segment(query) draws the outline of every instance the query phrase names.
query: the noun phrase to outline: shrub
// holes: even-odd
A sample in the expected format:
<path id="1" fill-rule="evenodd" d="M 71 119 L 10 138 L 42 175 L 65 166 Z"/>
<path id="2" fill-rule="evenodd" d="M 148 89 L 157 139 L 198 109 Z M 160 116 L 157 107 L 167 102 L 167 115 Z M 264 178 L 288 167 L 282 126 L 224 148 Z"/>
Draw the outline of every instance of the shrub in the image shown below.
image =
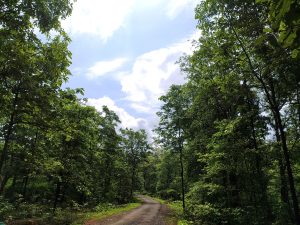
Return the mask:
<path id="1" fill-rule="evenodd" d="M 180 194 L 177 194 L 179 193 L 175 190 L 173 189 L 166 189 L 168 190 L 163 190 L 159 192 L 159 196 L 163 199 L 174 200 L 179 200 L 180 198 Z"/>
<path id="2" fill-rule="evenodd" d="M 13 214 L 14 209 L 13 205 L 6 200 L 4 198 L 0 197 L 0 221 L 3 221 L 11 215 L 12 212 Z"/>

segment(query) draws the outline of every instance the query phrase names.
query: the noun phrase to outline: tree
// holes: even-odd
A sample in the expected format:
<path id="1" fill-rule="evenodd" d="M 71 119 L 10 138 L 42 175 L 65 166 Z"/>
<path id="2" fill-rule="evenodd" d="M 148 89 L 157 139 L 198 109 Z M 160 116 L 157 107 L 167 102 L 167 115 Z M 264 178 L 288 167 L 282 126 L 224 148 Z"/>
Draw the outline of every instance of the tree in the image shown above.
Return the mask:
<path id="1" fill-rule="evenodd" d="M 159 156 L 155 153 L 149 151 L 146 154 L 145 160 L 141 166 L 141 170 L 143 181 L 143 191 L 145 191 L 145 192 L 153 195 L 157 193 L 157 179 L 158 181 L 157 174 L 158 174 L 157 165 L 159 161 Z"/>
<path id="2" fill-rule="evenodd" d="M 107 200 L 112 201 L 112 196 L 108 195 L 114 191 L 112 187 L 112 182 L 114 175 L 116 157 L 118 153 L 119 149 L 119 144 L 122 138 L 116 133 L 116 128 L 120 121 L 118 117 L 114 112 L 110 110 L 104 105 L 102 113 L 103 115 L 103 120 L 101 124 L 100 133 L 100 147 L 102 154 L 103 152 L 102 159 L 100 159 L 104 161 L 103 167 L 104 177 L 103 186 L 104 184 L 103 190 L 103 194 Z"/>
<path id="3" fill-rule="evenodd" d="M 128 164 L 130 168 L 131 180 L 131 184 L 130 191 L 131 199 L 133 196 L 133 192 L 137 186 L 137 170 L 138 170 L 141 163 L 144 159 L 148 150 L 150 150 L 150 147 L 147 140 L 147 136 L 145 130 L 134 131 L 134 130 L 125 128 L 127 129 L 121 129 L 122 140 L 121 147 L 124 149 Z"/>
<path id="4" fill-rule="evenodd" d="M 173 150 L 175 152 L 179 153 L 180 157 L 181 179 L 181 184 L 182 206 L 185 211 L 185 192 L 184 169 L 184 152 L 183 154 L 185 138 L 184 134 L 185 112 L 188 106 L 188 100 L 184 94 L 184 90 L 182 86 L 178 86 L 172 85 L 166 96 L 161 96 L 159 100 L 163 101 L 163 105 L 160 110 L 157 114 L 159 116 L 160 120 L 158 127 L 155 130 L 158 135 L 158 142 L 160 143 L 167 149 Z"/>
<path id="5" fill-rule="evenodd" d="M 300 21 L 299 23 L 300 3 L 298 0 L 287 0 L 283 1 L 277 0 L 273 1 L 269 0 L 266 1 L 262 0 L 258 0 L 257 3 L 263 4 L 267 3 L 269 9 L 268 13 L 270 26 L 265 29 L 265 33 L 270 34 L 274 33 L 278 34 L 277 42 L 283 46 L 281 47 L 287 48 L 291 50 L 292 57 L 295 58 L 299 55 L 300 47 L 300 37 L 299 33 L 300 29 L 299 30 Z"/>
<path id="6" fill-rule="evenodd" d="M 1 113 L 3 124 L 1 133 L 4 140 L 0 158 L 0 190 L 2 192 L 10 175 L 7 163 L 10 153 L 12 141 L 12 137 L 16 131 L 17 125 L 23 123 L 29 123 L 38 125 L 39 118 L 42 118 L 42 112 L 51 109 L 51 101 L 55 96 L 63 81 L 67 79 L 69 72 L 67 68 L 70 64 L 70 53 L 67 48 L 67 46 L 70 40 L 67 36 L 61 29 L 59 20 L 70 14 L 71 10 L 71 5 L 69 1 L 58 1 L 51 4 L 47 1 L 29 2 L 5 1 L 0 4 L 0 37 L 1 45 L 0 50 L 1 54 L 0 61 L 1 86 L 0 90 L 1 96 Z M 46 41 L 42 42 L 34 32 L 34 28 L 39 28 L 42 33 L 46 35 Z M 48 35 L 51 29 L 59 31 L 58 35 L 52 38 Z"/>
<path id="7" fill-rule="evenodd" d="M 295 93 L 299 83 L 297 73 L 298 64 L 289 51 L 276 44 L 276 34 L 270 33 L 261 38 L 264 33 L 264 28 L 271 26 L 268 20 L 267 13 L 268 9 L 267 5 L 261 4 L 262 5 L 255 4 L 251 1 L 238 1 L 234 2 L 224 1 L 206 1 L 197 7 L 196 16 L 199 21 L 199 26 L 202 30 L 204 35 L 199 42 L 204 45 L 209 41 L 211 41 L 216 50 L 222 52 L 222 57 L 207 57 L 210 61 L 210 67 L 212 71 L 223 72 L 222 67 L 216 70 L 215 66 L 229 59 L 232 63 L 234 71 L 238 71 L 242 77 L 254 87 L 264 94 L 264 99 L 261 99 L 265 111 L 270 113 L 269 115 L 275 123 L 274 127 L 275 133 L 278 133 L 278 141 L 281 146 L 282 153 L 291 195 L 296 223 L 299 224 L 299 207 L 289 151 L 287 143 L 286 134 L 283 119 L 282 108 L 288 106 L 287 98 Z"/>

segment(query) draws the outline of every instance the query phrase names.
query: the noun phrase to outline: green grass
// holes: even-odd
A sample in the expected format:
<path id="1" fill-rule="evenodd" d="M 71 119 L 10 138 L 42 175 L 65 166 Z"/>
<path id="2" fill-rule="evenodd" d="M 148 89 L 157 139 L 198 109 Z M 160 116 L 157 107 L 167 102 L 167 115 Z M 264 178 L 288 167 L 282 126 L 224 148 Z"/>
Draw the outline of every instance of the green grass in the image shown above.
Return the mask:
<path id="1" fill-rule="evenodd" d="M 184 219 L 184 215 L 182 206 L 182 202 L 180 201 L 171 201 L 173 202 L 168 202 L 167 204 L 169 207 L 175 214 L 177 218 L 177 225 L 186 225 L 190 224 L 189 222 Z"/>
<path id="2" fill-rule="evenodd" d="M 168 223 L 173 224 L 174 224 L 174 221 L 177 221 L 177 225 L 188 225 L 189 223 L 184 219 L 184 215 L 182 206 L 182 202 L 180 201 L 173 201 L 165 200 L 155 197 L 150 197 L 153 199 L 159 202 L 168 206 L 173 213 L 173 215 L 168 218 L 167 219 Z"/>
<path id="3" fill-rule="evenodd" d="M 107 217 L 129 211 L 141 205 L 141 203 L 131 203 L 127 204 L 119 206 L 115 206 L 111 205 L 110 207 L 101 208 L 94 212 L 90 212 L 82 213 L 78 214 L 78 219 L 71 224 L 74 225 L 83 225 L 84 223 L 85 222 L 89 220 L 98 220 L 103 219 Z"/>
<path id="4" fill-rule="evenodd" d="M 155 197 L 149 196 L 150 198 L 156 201 L 157 201 L 162 204 L 168 204 L 168 201 Z"/>

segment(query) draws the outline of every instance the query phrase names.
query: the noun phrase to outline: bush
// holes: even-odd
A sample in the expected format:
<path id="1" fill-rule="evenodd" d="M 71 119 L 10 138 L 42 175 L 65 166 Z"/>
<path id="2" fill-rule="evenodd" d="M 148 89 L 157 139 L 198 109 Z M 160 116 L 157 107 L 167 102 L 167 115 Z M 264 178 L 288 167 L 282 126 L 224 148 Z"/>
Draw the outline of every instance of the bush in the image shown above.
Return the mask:
<path id="1" fill-rule="evenodd" d="M 7 218 L 13 213 L 14 209 L 13 205 L 6 200 L 4 198 L 0 197 L 0 221 L 4 221 Z"/>
<path id="2" fill-rule="evenodd" d="M 221 221 L 221 216 L 222 216 L 219 210 L 213 207 L 213 205 L 209 204 L 201 204 L 197 205 L 193 204 L 188 204 L 187 207 L 188 216 L 196 223 L 193 224 L 210 225 L 222 224 Z"/>
<path id="3" fill-rule="evenodd" d="M 55 217 L 51 216 L 51 215 L 46 219 L 44 220 L 43 225 L 54 225 L 52 224 L 59 225 L 70 225 L 79 217 L 74 213 L 70 212 L 61 210 L 57 210 L 56 215 Z"/>
<path id="4" fill-rule="evenodd" d="M 163 199 L 174 200 L 172 201 L 176 200 L 179 200 L 180 198 L 180 194 L 178 194 L 178 192 L 176 190 L 172 189 L 166 189 L 168 190 L 163 190 L 159 192 L 159 196 Z"/>
<path id="5" fill-rule="evenodd" d="M 201 204 L 189 204 L 191 203 L 187 204 L 187 216 L 193 220 L 195 222 L 192 224 L 201 225 L 213 225 L 232 224 L 236 225 L 253 224 L 263 224 L 261 223 L 257 223 L 255 218 L 250 214 L 250 218 L 247 212 L 241 208 L 229 208 L 219 207 L 215 205 L 209 203 Z"/>
<path id="6" fill-rule="evenodd" d="M 110 203 L 100 203 L 102 204 L 98 204 L 95 208 L 95 211 L 98 212 L 103 212 L 113 208 L 114 208 L 118 207 Z"/>

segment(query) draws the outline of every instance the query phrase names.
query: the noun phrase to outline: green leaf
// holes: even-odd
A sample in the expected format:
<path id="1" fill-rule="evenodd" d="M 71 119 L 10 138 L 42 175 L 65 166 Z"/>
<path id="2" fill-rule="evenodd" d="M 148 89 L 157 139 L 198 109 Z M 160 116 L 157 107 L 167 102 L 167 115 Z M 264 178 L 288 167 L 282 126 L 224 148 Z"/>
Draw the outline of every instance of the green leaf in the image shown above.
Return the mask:
<path id="1" fill-rule="evenodd" d="M 297 58 L 299 54 L 300 50 L 300 48 L 296 49 L 294 49 L 291 54 L 292 58 Z"/>

